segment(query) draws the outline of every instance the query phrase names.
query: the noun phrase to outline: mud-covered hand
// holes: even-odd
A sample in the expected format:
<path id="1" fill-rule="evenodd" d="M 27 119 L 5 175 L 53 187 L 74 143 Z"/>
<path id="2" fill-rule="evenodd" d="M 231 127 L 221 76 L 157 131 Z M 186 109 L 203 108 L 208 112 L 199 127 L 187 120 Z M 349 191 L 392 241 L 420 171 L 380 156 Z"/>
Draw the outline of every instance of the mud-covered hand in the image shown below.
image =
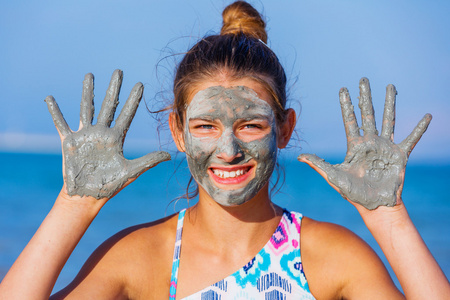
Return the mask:
<path id="1" fill-rule="evenodd" d="M 347 139 L 347 152 L 344 162 L 333 166 L 315 155 L 303 154 L 299 156 L 298 160 L 306 163 L 318 172 L 346 199 L 362 205 L 366 208 L 372 210 L 380 206 L 393 206 L 400 204 L 406 164 L 410 153 L 427 128 L 431 120 L 431 115 L 427 113 L 407 138 L 397 145 L 393 141 L 394 133 L 396 90 L 393 85 L 387 85 L 386 99 L 381 133 L 379 136 L 376 127 L 369 82 L 367 78 L 361 78 L 360 83 L 360 91 L 359 106 L 361 110 L 363 136 L 361 136 L 350 97 L 347 88 L 341 88 L 339 96 Z"/>
<path id="2" fill-rule="evenodd" d="M 119 69 L 113 72 L 112 78 L 95 125 L 92 124 L 94 113 L 94 78 L 92 74 L 87 74 L 84 79 L 80 114 L 80 126 L 78 131 L 74 132 L 70 129 L 53 97 L 49 95 L 45 100 L 61 138 L 63 155 L 63 176 L 68 195 L 91 196 L 97 199 L 110 198 L 145 171 L 163 161 L 169 160 L 171 155 L 162 151 L 150 153 L 142 157 L 132 160 L 125 159 L 123 155 L 123 143 L 127 132 L 136 112 L 143 93 L 143 86 L 140 82 L 134 86 L 124 106 L 113 127 L 110 127 L 116 110 L 123 74 Z"/>

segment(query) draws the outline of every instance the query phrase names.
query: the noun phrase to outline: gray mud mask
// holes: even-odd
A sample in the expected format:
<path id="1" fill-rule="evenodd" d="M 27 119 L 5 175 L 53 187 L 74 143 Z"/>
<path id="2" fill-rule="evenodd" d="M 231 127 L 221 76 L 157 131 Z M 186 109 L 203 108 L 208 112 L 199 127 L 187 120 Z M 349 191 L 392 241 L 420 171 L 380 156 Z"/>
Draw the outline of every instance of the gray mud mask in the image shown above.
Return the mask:
<path id="1" fill-rule="evenodd" d="M 185 145 L 188 165 L 193 176 L 197 183 L 218 203 L 225 206 L 240 205 L 252 199 L 268 182 L 273 172 L 276 163 L 277 153 L 277 142 L 276 125 L 274 112 L 269 103 L 259 98 L 253 90 L 242 86 L 227 88 L 220 86 L 213 86 L 198 92 L 193 98 L 186 111 L 185 138 Z"/>

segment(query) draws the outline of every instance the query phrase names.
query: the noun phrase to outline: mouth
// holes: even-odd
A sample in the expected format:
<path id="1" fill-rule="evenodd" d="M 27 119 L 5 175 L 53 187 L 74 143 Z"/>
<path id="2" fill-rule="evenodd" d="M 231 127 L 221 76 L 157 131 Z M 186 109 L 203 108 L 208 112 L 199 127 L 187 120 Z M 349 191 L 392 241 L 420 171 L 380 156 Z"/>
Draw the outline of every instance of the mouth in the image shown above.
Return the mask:
<path id="1" fill-rule="evenodd" d="M 247 180 L 253 173 L 252 170 L 255 168 L 252 166 L 236 166 L 232 168 L 226 168 L 215 166 L 208 169 L 208 173 L 213 180 L 215 182 L 222 185 L 232 185 L 241 183 Z"/>

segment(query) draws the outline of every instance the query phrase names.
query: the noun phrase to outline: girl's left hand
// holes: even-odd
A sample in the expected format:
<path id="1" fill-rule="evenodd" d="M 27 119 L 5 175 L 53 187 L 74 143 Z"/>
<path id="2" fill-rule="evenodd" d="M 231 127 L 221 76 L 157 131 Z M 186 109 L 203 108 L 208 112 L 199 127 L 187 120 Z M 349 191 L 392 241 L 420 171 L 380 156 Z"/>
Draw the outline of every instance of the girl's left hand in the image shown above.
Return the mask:
<path id="1" fill-rule="evenodd" d="M 394 206 L 401 203 L 401 194 L 403 186 L 406 163 L 412 150 L 427 128 L 432 118 L 431 114 L 426 114 L 408 137 L 399 144 L 393 142 L 394 135 L 396 90 L 393 85 L 387 85 L 386 99 L 381 133 L 379 136 L 376 127 L 369 82 L 367 78 L 361 78 L 360 83 L 360 91 L 359 106 L 361 110 L 363 135 L 361 136 L 349 94 L 346 88 L 340 89 L 340 101 L 347 139 L 347 151 L 344 163 L 332 165 L 315 155 L 309 154 L 299 155 L 298 160 L 307 163 L 327 180 L 330 185 L 340 193 L 343 197 L 351 202 L 360 204 L 366 208 L 372 210 L 380 206 Z"/>

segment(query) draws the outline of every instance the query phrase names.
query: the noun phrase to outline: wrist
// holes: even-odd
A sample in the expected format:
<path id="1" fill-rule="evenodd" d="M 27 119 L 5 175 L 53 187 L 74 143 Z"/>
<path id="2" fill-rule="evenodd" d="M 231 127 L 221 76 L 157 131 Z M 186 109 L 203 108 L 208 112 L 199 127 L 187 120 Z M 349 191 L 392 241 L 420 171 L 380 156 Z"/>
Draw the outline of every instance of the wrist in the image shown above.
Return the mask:
<path id="1" fill-rule="evenodd" d="M 95 217 L 101 209 L 106 203 L 108 199 L 105 198 L 99 199 L 89 196 L 82 196 L 76 195 L 72 196 L 68 195 L 64 185 L 56 200 L 54 205 L 54 209 L 62 210 L 71 215 L 79 217 L 95 218 Z"/>
<path id="2" fill-rule="evenodd" d="M 361 206 L 356 206 L 364 222 L 370 231 L 374 234 L 379 231 L 385 231 L 388 227 L 392 232 L 392 229 L 400 229 L 411 224 L 411 221 L 408 213 L 402 201 L 400 203 L 392 207 L 384 206 L 380 206 L 373 210 L 368 210 Z"/>

